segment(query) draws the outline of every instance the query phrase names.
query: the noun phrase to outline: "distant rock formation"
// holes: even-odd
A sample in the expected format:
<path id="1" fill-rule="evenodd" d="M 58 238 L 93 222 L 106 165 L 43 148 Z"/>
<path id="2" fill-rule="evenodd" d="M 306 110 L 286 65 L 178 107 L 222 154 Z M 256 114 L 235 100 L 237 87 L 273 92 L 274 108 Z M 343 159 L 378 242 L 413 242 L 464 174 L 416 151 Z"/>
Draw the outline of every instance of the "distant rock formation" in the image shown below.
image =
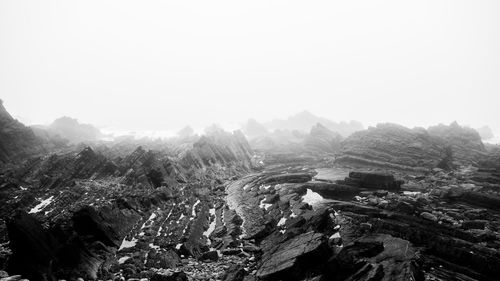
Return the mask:
<path id="1" fill-rule="evenodd" d="M 266 135 L 268 132 L 267 128 L 262 124 L 258 122 L 254 119 L 249 119 L 242 129 L 243 133 L 249 138 L 252 139 Z"/>
<path id="2" fill-rule="evenodd" d="M 251 148 L 245 137 L 241 131 L 237 131 L 232 134 L 224 131 L 211 130 L 208 134 L 203 136 L 193 144 L 192 148 L 186 151 L 180 160 L 180 165 L 188 171 L 192 171 L 188 174 L 198 173 L 201 171 L 211 170 L 208 168 L 219 166 L 231 167 L 247 169 L 251 168 L 251 158 L 253 153 Z"/>
<path id="3" fill-rule="evenodd" d="M 444 158 L 449 157 L 449 146 L 453 157 L 452 162 L 456 164 L 476 164 L 484 156 L 486 151 L 477 132 L 469 128 L 462 127 L 453 122 L 450 126 L 439 125 L 426 130 L 422 128 L 411 129 L 395 124 L 380 124 L 367 130 L 355 133 L 343 141 L 341 145 L 341 154 L 336 161 L 341 163 L 366 164 L 396 168 L 425 169 L 436 167 Z"/>
<path id="4" fill-rule="evenodd" d="M 312 127 L 311 131 L 309 135 L 305 140 L 305 146 L 311 149 L 322 152 L 327 152 L 334 153 L 338 151 L 340 147 L 340 143 L 342 140 L 342 136 L 338 133 L 334 132 L 330 130 L 321 124 L 319 123 Z"/>
<path id="5" fill-rule="evenodd" d="M 189 126 L 187 126 L 183 128 L 176 134 L 181 138 L 188 138 L 194 135 L 194 130 Z"/>
<path id="6" fill-rule="evenodd" d="M 0 165 L 18 162 L 29 156 L 47 151 L 43 141 L 34 134 L 32 130 L 13 118 L 12 117 L 3 106 L 3 101 L 0 99 Z"/>
<path id="7" fill-rule="evenodd" d="M 492 130 L 489 126 L 484 126 L 482 127 L 474 129 L 480 134 L 482 140 L 489 140 L 495 137 L 495 136 Z"/>
<path id="8" fill-rule="evenodd" d="M 104 136 L 97 128 L 92 125 L 79 123 L 77 119 L 72 118 L 64 116 L 55 120 L 53 123 L 48 126 L 34 126 L 38 131 L 45 130 L 50 137 L 58 136 L 69 141 L 69 142 L 74 144 L 87 141 L 96 141 Z"/>
<path id="9" fill-rule="evenodd" d="M 471 128 L 460 126 L 457 122 L 453 122 L 448 126 L 440 124 L 440 125 L 429 127 L 427 130 L 431 136 L 438 138 L 440 141 L 445 143 L 450 146 L 453 153 L 453 158 L 457 161 L 462 163 L 471 162 L 476 163 L 482 159 L 485 155 L 486 151 L 485 147 L 478 132 Z"/>
<path id="10" fill-rule="evenodd" d="M 362 124 L 358 121 L 342 122 L 337 123 L 330 120 L 326 118 L 318 117 L 307 111 L 304 111 L 292 116 L 285 120 L 281 119 L 276 119 L 269 122 L 264 123 L 264 125 L 267 129 L 272 130 L 280 129 L 281 130 L 298 130 L 303 132 L 307 132 L 314 126 L 318 123 L 322 124 L 324 126 L 330 130 L 339 134 L 344 137 L 348 136 L 353 133 L 364 129 Z"/>

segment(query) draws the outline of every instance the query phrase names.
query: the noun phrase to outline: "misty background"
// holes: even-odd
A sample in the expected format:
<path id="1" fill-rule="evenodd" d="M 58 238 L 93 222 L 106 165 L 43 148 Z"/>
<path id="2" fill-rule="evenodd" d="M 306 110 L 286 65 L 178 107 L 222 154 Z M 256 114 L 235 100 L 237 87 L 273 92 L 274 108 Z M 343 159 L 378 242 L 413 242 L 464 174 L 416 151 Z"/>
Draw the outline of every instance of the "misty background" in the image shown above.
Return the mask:
<path id="1" fill-rule="evenodd" d="M 488 125 L 499 139 L 500 121 L 498 110 L 500 103 L 500 1 L 348 1 L 252 1 L 246 4 L 235 1 L 42 1 L 0 1 L 0 96 L 13 116 L 28 125 L 47 124 L 62 116 L 77 118 L 80 122 L 93 124 L 107 132 L 123 132 L 138 131 L 150 133 L 177 131 L 187 124 L 197 129 L 216 123 L 228 129 L 239 128 L 250 117 L 262 122 L 278 118 L 284 119 L 305 110 L 334 121 L 358 120 L 366 127 L 382 122 L 394 122 L 410 127 L 455 122 L 477 128 Z"/>

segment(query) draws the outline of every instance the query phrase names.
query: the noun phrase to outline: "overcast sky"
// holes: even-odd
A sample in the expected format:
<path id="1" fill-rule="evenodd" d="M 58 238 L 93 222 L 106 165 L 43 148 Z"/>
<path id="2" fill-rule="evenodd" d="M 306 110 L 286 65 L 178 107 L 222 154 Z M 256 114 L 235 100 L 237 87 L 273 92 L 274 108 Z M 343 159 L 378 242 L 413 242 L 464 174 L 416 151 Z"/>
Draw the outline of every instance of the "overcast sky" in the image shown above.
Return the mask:
<path id="1" fill-rule="evenodd" d="M 488 125 L 500 135 L 500 1 L 422 1 L 235 1 L 8 1 L 0 0 L 0 97 L 13 115 L 28 124 L 49 123 L 64 114 L 103 127 L 124 130 L 172 130 L 187 124 L 198 127 L 213 123 L 234 124 L 253 117 L 261 121 L 282 117 L 305 110 L 336 121 L 358 120 L 367 125 L 383 122 L 395 122 L 408 126 L 421 126 L 456 121 L 476 127 Z"/>

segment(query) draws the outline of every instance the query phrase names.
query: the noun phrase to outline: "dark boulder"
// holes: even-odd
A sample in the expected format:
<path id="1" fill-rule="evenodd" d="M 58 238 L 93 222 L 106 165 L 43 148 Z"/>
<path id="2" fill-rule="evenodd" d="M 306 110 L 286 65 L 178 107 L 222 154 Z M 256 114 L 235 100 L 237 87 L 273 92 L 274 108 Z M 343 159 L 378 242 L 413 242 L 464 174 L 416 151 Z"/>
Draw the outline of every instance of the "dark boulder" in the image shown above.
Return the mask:
<path id="1" fill-rule="evenodd" d="M 150 281 L 187 281 L 189 280 L 187 275 L 183 272 L 176 272 L 168 274 L 155 273 L 155 274 L 151 276 Z"/>
<path id="2" fill-rule="evenodd" d="M 57 246 L 57 242 L 53 236 L 44 229 L 40 222 L 35 219 L 34 217 L 23 211 L 17 211 L 15 215 L 7 220 L 7 226 L 10 242 L 10 247 L 13 253 L 9 260 L 7 271 L 11 274 L 19 274 L 31 280 L 40 280 L 44 281 L 51 280 L 55 280 L 52 265 L 56 257 Z"/>
<path id="3" fill-rule="evenodd" d="M 222 280 L 225 281 L 243 281 L 246 274 L 246 272 L 242 266 L 236 265 L 231 265 L 226 271 Z"/>
<path id="4" fill-rule="evenodd" d="M 424 276 L 417 262 L 417 254 L 416 250 L 409 241 L 408 241 L 385 234 L 365 236 L 347 245 L 337 254 L 332 257 L 327 268 L 327 280 L 382 280 L 386 281 L 393 280 L 424 281 Z"/>
<path id="5" fill-rule="evenodd" d="M 356 186 L 361 188 L 374 189 L 399 190 L 403 182 L 399 180 L 395 180 L 394 176 L 390 174 L 384 173 L 360 172 L 354 171 L 349 173 L 349 177 L 345 179 L 345 183 L 348 185 Z"/>
<path id="6" fill-rule="evenodd" d="M 218 252 L 216 251 L 209 251 L 202 254 L 201 255 L 198 259 L 202 261 L 217 261 L 219 258 Z"/>
<path id="7" fill-rule="evenodd" d="M 262 262 L 255 275 L 259 278 L 273 280 L 299 280 L 304 276 L 305 272 L 324 261 L 330 253 L 326 237 L 319 233 L 309 232 L 297 236 L 281 244 L 277 245 L 274 251 L 265 253 L 262 258 Z"/>

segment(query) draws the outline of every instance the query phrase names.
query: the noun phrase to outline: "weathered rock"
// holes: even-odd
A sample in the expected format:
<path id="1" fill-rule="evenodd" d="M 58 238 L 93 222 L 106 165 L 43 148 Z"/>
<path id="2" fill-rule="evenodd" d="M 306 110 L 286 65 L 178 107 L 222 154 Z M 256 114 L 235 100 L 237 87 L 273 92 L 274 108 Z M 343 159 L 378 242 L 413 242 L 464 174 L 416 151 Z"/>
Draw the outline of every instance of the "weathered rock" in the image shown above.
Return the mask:
<path id="1" fill-rule="evenodd" d="M 246 274 L 246 272 L 242 266 L 237 265 L 233 265 L 227 269 L 222 280 L 225 281 L 243 281 Z"/>
<path id="2" fill-rule="evenodd" d="M 423 212 L 419 215 L 423 218 L 427 220 L 437 222 L 438 220 L 438 218 L 434 215 L 430 213 L 426 212 Z"/>
<path id="3" fill-rule="evenodd" d="M 173 272 L 175 273 L 167 274 L 163 274 L 157 273 L 153 275 L 150 279 L 150 281 L 188 281 L 188 279 L 187 275 L 183 272 Z"/>
<path id="4" fill-rule="evenodd" d="M 336 162 L 366 166 L 422 171 L 436 167 L 445 158 L 447 149 L 452 153 L 452 161 L 464 164 L 475 163 L 485 155 L 485 149 L 480 137 L 474 130 L 453 123 L 448 126 L 440 126 L 432 127 L 427 130 L 420 128 L 411 129 L 395 124 L 380 124 L 367 130 L 354 133 L 341 143 L 341 155 L 337 157 Z"/>
<path id="5" fill-rule="evenodd" d="M 20 274 L 32 280 L 40 280 L 53 279 L 52 265 L 56 257 L 57 245 L 56 239 L 42 227 L 41 223 L 26 212 L 18 211 L 7 223 L 10 241 L 10 246 L 13 252 L 8 265 L 8 272 L 12 274 Z"/>
<path id="6" fill-rule="evenodd" d="M 337 254 L 333 256 L 329 263 L 327 276 L 336 280 L 420 280 L 424 280 L 423 274 L 416 261 L 417 257 L 416 252 L 411 243 L 405 240 L 393 237 L 389 235 L 370 235 L 361 238 L 346 246 Z"/>
<path id="7" fill-rule="evenodd" d="M 217 261 L 219 258 L 218 252 L 216 251 L 210 251 L 203 253 L 199 258 L 199 260 L 204 261 L 208 261 L 206 260 L 213 261 Z"/>
<path id="8" fill-rule="evenodd" d="M 393 175 L 389 174 L 381 173 L 358 172 L 354 171 L 349 173 L 349 177 L 345 179 L 345 183 L 348 185 L 356 186 L 361 188 L 374 189 L 399 190 L 403 182 L 395 179 Z"/>
<path id="9" fill-rule="evenodd" d="M 12 117 L 3 106 L 3 101 L 0 99 L 0 166 L 1 166 L 7 163 L 13 163 L 22 161 L 28 157 L 47 152 L 49 144 L 45 142 L 42 138 L 37 137 L 32 130 L 13 118 Z"/>
<path id="10" fill-rule="evenodd" d="M 313 264 L 319 262 L 327 256 L 330 252 L 327 243 L 327 239 L 321 234 L 313 232 L 309 232 L 298 236 L 282 244 L 278 245 L 272 253 L 265 253 L 262 259 L 262 263 L 257 271 L 256 276 L 265 279 L 276 279 L 283 278 L 287 280 L 298 280 L 307 268 L 306 264 Z"/>
<path id="11" fill-rule="evenodd" d="M 484 229 L 486 226 L 488 222 L 487 220 L 467 220 L 462 223 L 462 227 L 465 229 Z"/>

